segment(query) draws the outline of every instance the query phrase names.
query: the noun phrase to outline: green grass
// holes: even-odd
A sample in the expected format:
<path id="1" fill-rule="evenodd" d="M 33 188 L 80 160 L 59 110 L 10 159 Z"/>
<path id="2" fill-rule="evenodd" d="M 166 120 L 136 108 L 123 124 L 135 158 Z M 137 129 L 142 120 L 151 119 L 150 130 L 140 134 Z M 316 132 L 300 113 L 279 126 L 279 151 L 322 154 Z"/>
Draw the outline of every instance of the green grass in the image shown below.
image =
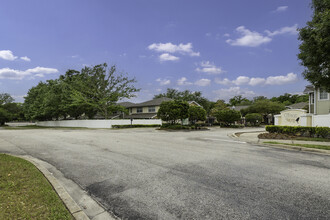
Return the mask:
<path id="1" fill-rule="evenodd" d="M 298 144 L 284 143 L 272 141 L 267 141 L 262 143 L 275 144 L 279 144 L 286 145 L 295 146 L 309 148 L 314 148 L 319 149 L 330 150 L 330 146 L 322 145 L 306 144 Z"/>
<path id="2" fill-rule="evenodd" d="M 330 142 L 330 139 L 328 138 L 322 138 L 306 137 L 296 137 L 293 139 L 298 140 L 307 141 L 311 141 L 326 142 Z"/>
<path id="3" fill-rule="evenodd" d="M 49 127 L 43 126 L 31 125 L 27 125 L 25 126 L 16 126 L 18 127 L 11 126 L 7 126 L 3 127 L 4 129 L 13 130 L 18 130 L 35 129 L 70 129 L 70 130 L 74 129 L 78 130 L 76 129 L 90 129 L 92 128 L 78 127 Z"/>
<path id="4" fill-rule="evenodd" d="M 73 218 L 47 180 L 39 170 L 31 163 L 25 160 L 4 154 L 0 154 L 0 219 L 73 219 Z"/>

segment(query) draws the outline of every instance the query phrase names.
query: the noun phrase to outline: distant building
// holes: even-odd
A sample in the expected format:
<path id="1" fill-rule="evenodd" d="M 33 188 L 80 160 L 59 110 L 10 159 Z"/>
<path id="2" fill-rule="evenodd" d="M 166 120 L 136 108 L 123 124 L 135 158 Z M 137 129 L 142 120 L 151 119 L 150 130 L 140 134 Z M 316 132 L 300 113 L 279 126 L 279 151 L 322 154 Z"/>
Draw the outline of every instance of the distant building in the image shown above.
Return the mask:
<path id="1" fill-rule="evenodd" d="M 160 104 L 165 101 L 172 101 L 173 99 L 165 97 L 160 97 L 162 98 L 158 98 L 150 100 L 145 102 L 139 103 L 123 102 L 117 104 L 124 107 L 128 110 L 128 114 L 118 113 L 124 115 L 121 117 L 125 118 L 142 119 L 153 119 L 157 117 L 157 113 L 160 107 Z M 193 101 L 188 101 L 189 105 L 200 106 L 197 102 Z"/>

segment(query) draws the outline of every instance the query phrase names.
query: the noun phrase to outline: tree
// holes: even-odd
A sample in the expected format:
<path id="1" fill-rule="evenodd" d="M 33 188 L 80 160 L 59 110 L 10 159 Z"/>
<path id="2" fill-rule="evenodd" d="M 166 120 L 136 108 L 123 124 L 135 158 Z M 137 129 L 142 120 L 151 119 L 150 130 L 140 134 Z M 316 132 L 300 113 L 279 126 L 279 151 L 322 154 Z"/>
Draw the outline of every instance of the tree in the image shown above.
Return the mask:
<path id="1" fill-rule="evenodd" d="M 263 115 L 265 121 L 267 121 L 267 119 L 266 119 L 268 115 L 272 115 L 280 113 L 280 111 L 284 110 L 285 109 L 285 105 L 281 103 L 275 102 L 273 102 L 269 100 L 260 100 L 258 101 L 257 101 L 247 108 L 241 110 L 242 115 L 244 116 L 249 113 L 258 113 L 262 115 Z"/>
<path id="2" fill-rule="evenodd" d="M 198 121 L 205 121 L 206 119 L 206 112 L 202 107 L 198 106 L 189 106 L 188 112 L 189 118 L 189 122 L 190 120 L 191 124 L 195 124 Z"/>
<path id="3" fill-rule="evenodd" d="M 0 107 L 0 126 L 4 125 L 5 123 L 6 122 L 11 121 L 11 117 L 10 113 L 6 110 Z"/>
<path id="4" fill-rule="evenodd" d="M 323 87 L 329 91 L 330 91 L 330 0 L 312 0 L 313 17 L 311 21 L 307 22 L 307 26 L 299 30 L 299 38 L 302 42 L 299 47 L 300 51 L 297 57 L 301 60 L 301 64 L 306 67 L 305 71 L 303 72 L 303 76 L 315 86 L 318 87 Z"/>
<path id="5" fill-rule="evenodd" d="M 213 116 L 215 116 L 215 113 L 221 110 L 223 110 L 228 109 L 228 105 L 226 104 L 224 100 L 217 100 L 213 105 L 211 110 L 210 113 Z"/>
<path id="6" fill-rule="evenodd" d="M 233 123 L 240 120 L 241 119 L 241 115 L 240 112 L 232 109 L 223 109 L 225 110 L 221 110 L 215 113 L 215 115 L 217 119 L 217 121 L 221 123 L 222 124 L 227 127 L 231 125 Z"/>
<path id="7" fill-rule="evenodd" d="M 131 85 L 137 81 L 134 79 L 130 79 L 122 74 L 118 74 L 117 71 L 116 66 L 111 66 L 108 70 L 106 63 L 95 66 L 83 68 L 80 73 L 83 80 L 80 80 L 77 86 L 77 89 L 73 90 L 73 94 L 70 94 L 74 105 L 81 105 L 91 109 L 99 112 L 107 119 L 112 112 L 116 110 L 121 107 L 115 104 L 124 98 L 130 98 L 135 96 L 135 92 L 140 90 Z"/>
<path id="8" fill-rule="evenodd" d="M 15 100 L 9 95 L 11 94 L 5 93 L 0 93 L 0 105 L 7 104 L 7 103 L 11 103 Z"/>
<path id="9" fill-rule="evenodd" d="M 260 124 L 262 121 L 262 115 L 261 115 L 258 113 L 248 113 L 245 117 L 246 122 L 247 122 L 255 126 Z"/>
<path id="10" fill-rule="evenodd" d="M 176 122 L 179 120 L 181 120 L 181 124 L 182 123 L 184 119 L 188 118 L 188 113 L 189 105 L 186 101 L 174 100 L 175 101 L 170 101 L 162 102 L 159 109 L 157 113 L 157 117 L 172 124 L 178 123 Z"/>
<path id="11" fill-rule="evenodd" d="M 237 95 L 239 96 L 235 96 L 229 100 L 230 107 L 231 106 L 246 105 L 250 105 L 252 102 L 246 98 L 243 98 L 242 95 Z"/>
<path id="12" fill-rule="evenodd" d="M 175 100 L 188 101 L 194 101 L 201 105 L 207 112 L 209 115 L 211 103 L 207 98 L 203 97 L 201 92 L 199 91 L 191 92 L 193 91 L 187 90 L 181 91 L 174 89 L 168 88 L 166 92 L 167 93 L 161 93 L 157 95 L 154 96 L 154 99 L 157 98 L 165 97 L 170 98 Z"/>

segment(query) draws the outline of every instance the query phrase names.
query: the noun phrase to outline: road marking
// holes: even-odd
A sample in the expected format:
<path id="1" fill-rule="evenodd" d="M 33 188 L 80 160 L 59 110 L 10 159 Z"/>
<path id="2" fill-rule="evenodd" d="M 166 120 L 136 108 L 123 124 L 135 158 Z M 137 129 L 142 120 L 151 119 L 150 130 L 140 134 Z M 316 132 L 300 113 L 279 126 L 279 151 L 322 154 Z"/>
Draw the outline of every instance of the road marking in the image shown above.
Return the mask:
<path id="1" fill-rule="evenodd" d="M 204 138 L 202 139 L 209 140 L 223 141 L 225 142 L 238 143 L 245 144 L 248 142 L 236 141 L 221 139 L 207 138 Z"/>

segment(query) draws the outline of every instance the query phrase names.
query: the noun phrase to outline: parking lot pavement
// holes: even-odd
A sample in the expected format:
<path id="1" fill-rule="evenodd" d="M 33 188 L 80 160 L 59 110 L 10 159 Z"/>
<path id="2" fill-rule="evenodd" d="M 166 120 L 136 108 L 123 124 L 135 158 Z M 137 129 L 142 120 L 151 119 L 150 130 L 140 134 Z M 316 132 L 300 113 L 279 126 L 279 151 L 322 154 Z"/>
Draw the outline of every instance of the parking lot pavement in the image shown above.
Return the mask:
<path id="1" fill-rule="evenodd" d="M 109 211 L 122 218 L 137 219 L 323 219 L 330 219 L 330 156 L 257 146 L 230 138 L 226 135 L 239 130 L 215 128 L 209 131 L 179 132 L 168 132 L 151 129 L 95 130 L 42 129 L 34 130 L 0 130 L 0 151 L 23 155 L 30 155 L 53 165 L 67 178 L 75 182 L 90 194 Z"/>

